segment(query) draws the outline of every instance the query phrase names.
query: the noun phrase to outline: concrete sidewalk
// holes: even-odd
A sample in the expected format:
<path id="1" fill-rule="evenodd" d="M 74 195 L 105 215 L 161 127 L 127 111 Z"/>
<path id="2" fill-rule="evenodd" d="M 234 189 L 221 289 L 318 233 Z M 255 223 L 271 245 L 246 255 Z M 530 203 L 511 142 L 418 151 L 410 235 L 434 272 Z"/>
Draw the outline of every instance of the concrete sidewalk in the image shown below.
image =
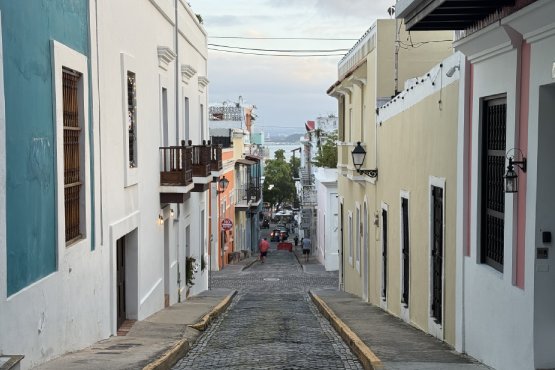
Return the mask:
<path id="1" fill-rule="evenodd" d="M 415 328 L 396 317 L 373 305 L 362 302 L 360 298 L 348 293 L 335 290 L 315 290 L 310 292 L 310 296 L 320 311 L 331 323 L 361 361 L 365 369 L 414 370 L 484 370 L 491 369 L 471 358 L 458 353 L 443 342 Z"/>
<path id="2" fill-rule="evenodd" d="M 88 348 L 75 352 L 67 354 L 41 365 L 34 369 L 45 370 L 74 369 L 79 370 L 118 369 L 142 369 L 146 370 L 163 369 L 169 369 L 178 360 L 187 353 L 193 343 L 206 328 L 212 320 L 226 310 L 237 291 L 228 289 L 213 289 L 202 293 L 158 312 L 144 320 L 136 322 L 126 336 L 115 336 L 99 342 Z"/>

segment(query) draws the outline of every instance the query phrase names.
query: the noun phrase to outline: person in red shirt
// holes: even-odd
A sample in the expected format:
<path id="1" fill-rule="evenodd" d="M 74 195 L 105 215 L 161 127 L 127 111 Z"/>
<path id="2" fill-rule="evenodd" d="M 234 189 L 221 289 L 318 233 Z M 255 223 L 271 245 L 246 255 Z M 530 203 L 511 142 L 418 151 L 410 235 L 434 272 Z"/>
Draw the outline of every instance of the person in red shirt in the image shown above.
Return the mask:
<path id="1" fill-rule="evenodd" d="M 260 259 L 263 264 L 267 255 L 267 252 L 269 248 L 269 244 L 265 237 L 259 242 L 260 258 Z"/>

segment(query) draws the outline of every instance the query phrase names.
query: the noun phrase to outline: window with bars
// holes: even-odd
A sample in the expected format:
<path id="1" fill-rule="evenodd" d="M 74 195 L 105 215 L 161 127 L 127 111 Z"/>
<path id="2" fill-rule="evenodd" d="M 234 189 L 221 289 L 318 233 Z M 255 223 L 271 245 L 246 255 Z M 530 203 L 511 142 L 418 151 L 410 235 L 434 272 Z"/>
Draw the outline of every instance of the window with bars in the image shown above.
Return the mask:
<path id="1" fill-rule="evenodd" d="M 402 290 L 401 301 L 407 308 L 409 304 L 409 295 L 410 273 L 410 265 L 409 242 L 409 221 L 408 198 L 401 198 L 401 207 L 402 237 Z"/>
<path id="2" fill-rule="evenodd" d="M 62 73 L 63 77 L 63 136 L 64 158 L 64 191 L 65 213 L 65 240 L 67 245 L 82 237 L 81 230 L 81 213 L 82 195 L 81 189 L 82 185 L 81 172 L 81 151 L 82 153 L 81 126 L 79 120 L 80 115 L 79 108 L 79 86 L 81 77 L 80 73 L 64 68 Z"/>
<path id="3" fill-rule="evenodd" d="M 504 260 L 504 219 L 505 199 L 503 178 L 505 169 L 506 135 L 506 97 L 498 97 L 494 98 L 484 99 L 482 109 L 482 123 L 481 128 L 482 132 L 481 165 L 481 228 L 480 232 L 481 250 L 481 262 L 489 265 L 502 272 Z"/>
<path id="4" fill-rule="evenodd" d="M 128 156 L 129 168 L 133 168 L 137 167 L 137 125 L 136 118 L 137 120 L 136 107 L 136 78 L 135 73 L 128 71 L 127 74 L 127 109 L 128 131 Z"/>

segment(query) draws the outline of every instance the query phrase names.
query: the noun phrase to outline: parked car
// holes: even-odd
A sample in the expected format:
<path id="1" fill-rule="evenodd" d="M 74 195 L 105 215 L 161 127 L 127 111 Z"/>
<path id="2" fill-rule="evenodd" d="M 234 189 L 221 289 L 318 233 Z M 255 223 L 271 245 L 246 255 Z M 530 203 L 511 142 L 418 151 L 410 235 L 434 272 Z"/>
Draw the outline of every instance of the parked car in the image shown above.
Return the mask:
<path id="1" fill-rule="evenodd" d="M 269 229 L 270 225 L 270 223 L 268 219 L 264 219 L 261 224 L 261 229 Z"/>
<path id="2" fill-rule="evenodd" d="M 281 231 L 283 230 L 277 229 L 273 229 L 271 233 L 270 234 L 270 238 L 271 242 L 279 242 L 281 239 Z"/>

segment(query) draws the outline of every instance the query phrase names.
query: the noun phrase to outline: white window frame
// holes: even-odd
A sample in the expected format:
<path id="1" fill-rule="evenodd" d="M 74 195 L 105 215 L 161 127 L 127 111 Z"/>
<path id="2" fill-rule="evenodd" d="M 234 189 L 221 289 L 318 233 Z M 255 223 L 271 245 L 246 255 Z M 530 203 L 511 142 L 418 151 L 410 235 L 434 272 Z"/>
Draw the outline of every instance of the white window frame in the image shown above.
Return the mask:
<path id="1" fill-rule="evenodd" d="M 442 188 L 443 190 L 443 208 L 442 212 L 443 218 L 442 222 L 443 226 L 443 242 L 442 240 L 443 250 L 442 283 L 442 323 L 445 322 L 445 233 L 446 229 L 445 220 L 446 198 L 446 179 L 432 176 L 429 177 L 428 195 L 429 199 L 428 203 L 429 207 L 428 215 L 429 225 L 428 257 L 429 269 L 429 281 L 428 288 L 429 292 L 428 297 L 428 329 L 430 334 L 441 340 L 444 338 L 443 325 L 435 322 L 431 308 L 433 289 L 432 281 L 433 277 L 433 262 L 431 256 L 433 240 L 433 207 L 432 186 Z"/>
<path id="2" fill-rule="evenodd" d="M 52 79 L 54 106 L 54 118 L 56 134 L 56 186 L 57 206 L 56 210 L 57 216 L 57 234 L 58 256 L 62 256 L 67 251 L 89 245 L 91 232 L 91 196 L 90 167 L 89 126 L 89 81 L 87 57 L 80 53 L 55 40 L 51 40 L 52 60 Z M 65 207 L 64 184 L 64 140 L 63 117 L 63 78 L 62 71 L 64 67 L 81 73 L 80 83 L 78 92 L 79 96 L 79 108 L 80 116 L 79 120 L 82 125 L 81 136 L 81 150 L 80 178 L 82 179 L 81 194 L 80 224 L 81 238 L 68 245 L 65 240 Z M 57 261 L 59 270 L 60 264 L 60 257 Z"/>
<path id="3" fill-rule="evenodd" d="M 138 75 L 137 70 L 138 70 L 135 58 L 125 53 L 120 53 L 121 64 L 122 86 L 122 127 L 123 131 L 124 165 L 124 187 L 128 187 L 138 183 L 139 151 L 139 146 L 137 141 L 136 152 L 136 156 L 137 166 L 133 168 L 129 166 L 129 134 L 127 124 L 128 103 L 127 78 L 128 72 L 134 73 L 136 80 Z M 136 118 L 138 122 L 138 105 L 135 112 Z M 137 130 L 140 128 L 137 124 Z"/>

